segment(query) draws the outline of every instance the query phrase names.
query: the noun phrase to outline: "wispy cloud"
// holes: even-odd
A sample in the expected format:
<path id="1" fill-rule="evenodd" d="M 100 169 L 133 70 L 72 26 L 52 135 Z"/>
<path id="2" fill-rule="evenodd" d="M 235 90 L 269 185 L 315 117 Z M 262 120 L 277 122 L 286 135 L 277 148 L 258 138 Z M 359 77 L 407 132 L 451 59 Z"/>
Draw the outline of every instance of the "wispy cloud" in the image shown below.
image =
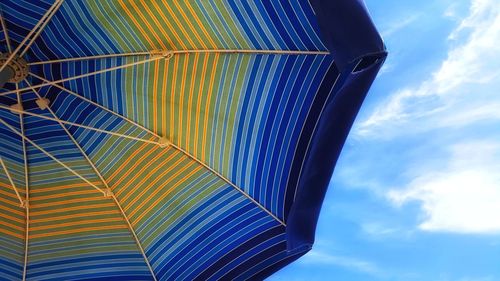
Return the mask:
<path id="1" fill-rule="evenodd" d="M 497 0 L 472 0 L 469 15 L 459 23 L 457 27 L 449 36 L 451 46 L 446 59 L 441 64 L 430 76 L 415 87 L 401 88 L 380 104 L 368 118 L 359 123 L 355 129 L 358 135 L 379 137 L 400 133 L 403 126 L 414 125 L 421 130 L 425 130 L 447 126 L 451 119 L 456 126 L 459 120 L 467 126 L 471 121 L 467 119 L 452 119 L 458 114 L 476 117 L 472 120 L 500 119 L 498 112 L 489 107 L 477 108 L 478 104 L 500 105 L 500 96 L 497 91 L 500 86 L 500 55 L 500 7 Z"/>
<path id="2" fill-rule="evenodd" d="M 343 267 L 344 268 L 379 277 L 386 276 L 386 273 L 375 264 L 371 262 L 351 257 L 341 256 L 334 255 L 314 250 L 312 250 L 303 257 L 300 261 L 303 264 L 327 265 Z"/>
<path id="3" fill-rule="evenodd" d="M 419 14 L 413 14 L 408 17 L 402 18 L 398 20 L 393 22 L 385 29 L 381 32 L 382 36 L 385 38 L 389 37 L 409 26 L 417 20 L 420 16 Z"/>
<path id="4" fill-rule="evenodd" d="M 465 233 L 500 233 L 500 172 L 500 160 L 500 143 L 493 141 L 478 141 L 454 145 L 450 149 L 450 157 L 445 166 L 439 171 L 428 170 L 409 183 L 407 187 L 402 190 L 393 190 L 388 193 L 388 197 L 395 205 L 401 205 L 414 201 L 420 202 L 423 213 L 423 220 L 419 226 L 421 230 L 430 231 Z"/>

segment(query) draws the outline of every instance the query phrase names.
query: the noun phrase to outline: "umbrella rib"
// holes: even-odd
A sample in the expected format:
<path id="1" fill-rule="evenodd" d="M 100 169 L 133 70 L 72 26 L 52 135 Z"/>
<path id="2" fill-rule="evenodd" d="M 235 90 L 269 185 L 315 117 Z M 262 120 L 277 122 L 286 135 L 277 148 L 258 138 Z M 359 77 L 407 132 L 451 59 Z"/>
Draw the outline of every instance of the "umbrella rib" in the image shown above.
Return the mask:
<path id="1" fill-rule="evenodd" d="M 20 136 L 29 143 L 42 152 L 47 156 L 53 160 L 78 177 L 97 190 L 101 192 L 105 195 L 107 195 L 106 192 L 94 184 L 65 164 L 54 156 L 38 145 L 33 141 L 19 132 L 19 131 L 10 125 L 2 118 L 0 118 L 0 123 L 4 125 L 11 130 L 11 131 Z"/>
<path id="2" fill-rule="evenodd" d="M 46 24 L 55 13 L 60 6 L 64 0 L 56 0 L 52 5 L 46 12 L 38 22 L 18 46 L 11 54 L 0 68 L 0 72 L 1 71 L 8 65 L 21 49 L 24 45 L 32 36 L 35 32 L 37 32 L 41 25 L 43 25 L 42 29 L 44 28 Z M 25 51 L 26 50 L 23 50 L 23 55 Z M 32 44 L 32 41 L 28 47 Z"/>
<path id="3" fill-rule="evenodd" d="M 0 109 L 9 110 L 16 113 L 24 113 L 22 114 L 33 116 L 38 118 L 65 124 L 78 127 L 85 129 L 115 136 L 134 140 L 153 144 L 157 145 L 161 145 L 159 142 L 151 140 L 144 139 L 132 136 L 114 132 L 88 126 L 68 121 L 63 120 L 42 115 L 14 108 L 8 107 L 0 104 Z"/>
<path id="4" fill-rule="evenodd" d="M 142 64 L 162 59 L 169 59 L 171 56 L 170 52 L 163 55 L 156 55 L 150 58 L 126 64 L 108 68 L 103 69 L 87 73 L 61 79 L 55 81 L 51 81 L 23 88 L 18 91 L 24 92 L 29 91 L 40 88 L 46 86 L 50 86 L 59 83 L 75 80 L 109 72 L 125 68 Z M 8 91 L 0 94 L 0 96 L 3 96 L 17 92 L 15 91 Z"/>
<path id="5" fill-rule="evenodd" d="M 28 163 L 26 143 L 23 137 L 22 139 L 23 154 L 24 164 L 25 188 L 25 199 L 24 204 L 26 211 L 26 219 L 25 242 L 24 256 L 23 277 L 22 281 L 26 280 L 27 267 L 28 259 L 29 235 L 30 218 L 29 201 L 29 178 Z M 21 134 L 25 136 L 24 121 L 23 114 L 21 113 L 19 114 Z M 17 94 L 17 99 L 19 104 L 22 104 L 22 98 L 19 92 Z M 18 90 L 18 86 L 17 82 L 15 86 Z"/>
<path id="6" fill-rule="evenodd" d="M 168 51 L 175 55 L 178 54 L 233 54 L 278 55 L 328 55 L 331 53 L 327 51 L 317 51 L 295 50 L 268 50 L 246 49 L 200 49 L 196 50 L 174 50 Z M 80 57 L 68 58 L 51 60 L 28 63 L 29 66 L 38 65 L 57 63 L 81 61 L 86 60 L 92 60 L 110 58 L 120 57 L 139 56 L 145 56 L 157 54 L 165 52 L 166 51 L 157 51 L 138 52 L 100 55 Z"/>
<path id="7" fill-rule="evenodd" d="M 0 164 L 2 167 L 17 197 L 20 202 L 20 204 L 23 208 L 24 206 L 24 202 L 20 195 L 14 182 L 1 156 L 0 159 Z"/>
<path id="8" fill-rule="evenodd" d="M 125 213 L 114 194 L 112 192 L 107 182 L 102 175 L 90 158 L 77 141 L 74 137 L 64 125 L 53 110 L 47 105 L 47 110 L 57 119 L 59 124 L 82 154 L 106 188 L 107 195 L 112 198 L 119 209 L 141 253 L 155 281 L 157 280 L 153 270 L 142 246 L 128 218 Z M 38 91 L 34 90 L 36 96 L 40 99 L 42 98 Z M 25 82 L 29 85 L 30 83 L 25 78 Z"/>

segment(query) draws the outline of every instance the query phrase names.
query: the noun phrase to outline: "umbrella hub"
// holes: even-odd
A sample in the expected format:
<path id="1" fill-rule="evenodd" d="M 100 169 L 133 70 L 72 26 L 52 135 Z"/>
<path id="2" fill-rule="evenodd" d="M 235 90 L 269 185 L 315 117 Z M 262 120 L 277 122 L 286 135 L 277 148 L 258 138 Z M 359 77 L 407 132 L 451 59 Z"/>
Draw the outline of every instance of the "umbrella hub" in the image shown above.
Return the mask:
<path id="1" fill-rule="evenodd" d="M 28 66 L 26 60 L 16 55 L 7 65 L 0 73 L 0 87 L 3 87 L 4 82 L 9 82 L 16 83 L 20 82 L 28 76 Z M 0 53 L 0 66 L 4 64 L 8 59 L 11 55 L 8 53 Z"/>

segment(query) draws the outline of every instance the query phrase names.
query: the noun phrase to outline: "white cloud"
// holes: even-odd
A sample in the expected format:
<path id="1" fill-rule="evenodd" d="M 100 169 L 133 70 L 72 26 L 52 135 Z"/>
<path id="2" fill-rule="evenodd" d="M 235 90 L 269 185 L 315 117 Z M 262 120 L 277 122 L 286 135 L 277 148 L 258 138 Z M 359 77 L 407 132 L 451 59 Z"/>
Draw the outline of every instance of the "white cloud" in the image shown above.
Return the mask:
<path id="1" fill-rule="evenodd" d="M 300 262 L 304 264 L 327 265 L 337 266 L 364 273 L 380 277 L 386 275 L 377 265 L 371 262 L 350 257 L 332 255 L 324 252 L 317 251 L 313 249 L 302 258 L 301 258 Z"/>
<path id="2" fill-rule="evenodd" d="M 500 119 L 499 112 L 487 107 L 481 112 L 476 105 L 486 103 L 500 105 L 500 81 L 500 7 L 497 0 L 472 0 L 469 15 L 459 23 L 457 27 L 449 36 L 451 47 L 446 58 L 436 70 L 426 80 L 421 82 L 415 87 L 406 87 L 397 91 L 379 105 L 367 119 L 359 123 L 355 129 L 357 134 L 361 136 L 381 136 L 395 134 L 406 131 L 400 129 L 413 124 L 421 130 L 435 128 L 446 127 L 451 118 L 458 115 L 480 117 L 477 121 L 487 119 Z M 471 124 L 470 120 L 463 118 L 454 119 L 456 127 L 459 121 L 466 125 Z"/>
<path id="3" fill-rule="evenodd" d="M 419 175 L 402 190 L 393 190 L 388 193 L 388 197 L 394 204 L 399 205 L 414 201 L 421 203 L 423 218 L 419 228 L 425 231 L 453 232 L 464 233 L 500 233 L 500 172 L 500 164 L 498 160 L 500 156 L 500 142 L 479 141 L 456 145 L 451 148 L 451 156 L 445 167 L 439 171 L 428 171 Z"/>

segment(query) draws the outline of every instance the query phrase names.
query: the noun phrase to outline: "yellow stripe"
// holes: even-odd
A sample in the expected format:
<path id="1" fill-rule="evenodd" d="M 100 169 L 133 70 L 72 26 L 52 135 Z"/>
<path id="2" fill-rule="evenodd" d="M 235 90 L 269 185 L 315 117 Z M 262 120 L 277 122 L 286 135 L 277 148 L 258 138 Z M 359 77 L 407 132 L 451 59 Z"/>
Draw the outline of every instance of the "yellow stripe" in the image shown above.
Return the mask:
<path id="1" fill-rule="evenodd" d="M 3 209 L 1 213 L 0 211 L 0 217 L 5 219 L 20 223 L 22 224 L 25 223 L 25 219 L 19 219 L 19 218 L 3 213 L 6 211 L 4 210 Z"/>
<path id="2" fill-rule="evenodd" d="M 101 194 L 100 192 L 94 189 L 87 189 L 89 190 L 73 191 L 66 191 L 62 190 L 61 193 L 42 196 L 38 196 L 34 197 L 35 196 L 30 197 L 30 202 L 34 202 L 39 201 L 66 197 L 76 195 L 81 195 L 85 194 L 90 195 Z"/>
<path id="3" fill-rule="evenodd" d="M 123 201 L 127 201 L 129 197 L 133 195 L 138 188 L 140 188 L 143 190 L 138 195 L 134 195 L 134 199 L 126 206 L 125 206 L 124 210 L 128 210 L 129 207 L 142 197 L 144 193 L 148 191 L 148 189 L 152 184 L 157 182 L 160 179 L 167 173 L 173 169 L 181 162 L 186 159 L 180 158 L 172 164 L 169 164 L 169 167 L 159 175 L 153 181 L 149 181 L 154 173 L 155 173 L 164 166 L 158 163 L 157 163 L 156 167 L 148 172 L 146 175 L 142 175 L 142 173 L 138 173 L 135 178 L 141 175 L 142 180 L 131 189 L 129 193 L 122 198 Z M 163 163 L 168 163 L 176 154 L 172 154 L 167 160 L 160 162 Z M 144 187 L 145 181 L 148 181 L 148 185 Z"/>
<path id="4" fill-rule="evenodd" d="M 170 20 L 166 18 L 166 22 L 171 22 L 172 18 L 173 19 L 177 26 L 177 29 L 173 28 L 172 32 L 177 33 L 175 32 L 178 28 L 179 29 L 191 46 L 192 48 L 196 47 L 196 45 L 191 39 L 190 33 L 186 32 L 186 31 L 183 26 L 180 22 L 177 17 L 177 14 L 169 7 L 171 6 L 167 4 L 165 7 L 168 11 L 170 15 Z M 184 40 L 177 39 L 179 40 L 179 44 L 180 43 Z M 185 45 L 183 48 L 187 49 L 186 48 Z M 153 6 L 154 4 L 155 0 L 154 2 L 153 0 Z"/>
<path id="5" fill-rule="evenodd" d="M 152 34 L 153 36 L 161 46 L 163 50 L 167 49 L 160 37 L 154 32 L 153 27 L 150 23 L 150 21 L 146 18 L 144 16 L 141 9 L 133 2 L 135 1 L 128 1 L 130 4 L 134 9 L 137 14 L 142 21 L 142 24 L 146 26 L 149 34 Z M 143 36 L 147 36 L 147 35 L 142 28 L 138 26 L 141 30 L 143 32 Z M 156 43 L 152 45 L 153 48 L 157 48 L 157 47 Z M 135 19 L 131 19 L 136 23 L 137 22 Z"/>
<path id="6" fill-rule="evenodd" d="M 151 203 L 148 204 L 149 207 L 146 210 L 142 210 L 141 213 L 134 221 L 137 222 L 141 221 L 144 216 L 148 214 L 154 207 L 158 206 L 159 202 L 165 198 L 174 190 L 184 183 L 186 179 L 190 177 L 201 169 L 201 166 L 198 166 L 182 179 L 182 180 L 178 181 L 161 196 Z"/>
<path id="7" fill-rule="evenodd" d="M 25 227 L 19 226 L 6 221 L 0 221 L 0 226 L 4 226 L 12 228 L 17 230 L 20 231 L 24 232 L 25 231 Z M 22 222 L 23 224 L 25 223 L 23 222 Z"/>
<path id="8" fill-rule="evenodd" d="M 61 185 L 57 186 L 45 187 L 44 188 L 38 187 L 35 189 L 30 190 L 30 194 L 42 193 L 47 192 L 56 191 L 60 191 L 61 189 L 65 189 L 81 187 L 89 187 L 88 183 L 75 183 L 73 184 L 69 184 Z M 99 181 L 95 181 L 91 183 L 97 185 L 101 184 L 101 182 Z"/>
<path id="9" fill-rule="evenodd" d="M 154 61 L 154 67 L 153 86 L 153 132 L 158 133 L 157 115 L 158 111 L 157 97 L 158 93 L 158 88 L 157 90 L 158 84 L 159 65 L 158 61 Z"/>
<path id="10" fill-rule="evenodd" d="M 153 6 L 154 5 L 156 1 L 139 1 L 142 5 L 145 11 L 147 12 L 151 19 L 155 24 L 162 34 L 166 39 L 170 45 L 169 48 L 174 48 L 175 46 L 173 42 L 166 32 L 163 28 L 164 24 L 160 23 L 153 13 L 152 12 L 148 5 L 148 4 L 152 4 L 149 2 L 153 2 Z M 162 46 L 164 50 L 168 49 L 163 43 L 161 38 L 159 38 L 155 33 L 155 36 Z M 162 14 L 160 9 L 156 11 Z M 152 29 L 150 30 L 154 33 Z M 146 21 L 150 21 L 146 20 L 144 21 Z"/>
<path id="11" fill-rule="evenodd" d="M 175 116 L 175 107 L 176 107 L 175 103 L 176 89 L 175 90 L 176 84 L 179 61 L 179 56 L 174 56 L 174 68 L 172 77 L 171 98 L 171 106 L 170 111 L 171 109 L 170 129 L 170 140 L 173 141 L 174 136 L 175 122 L 174 124 Z"/>
<path id="12" fill-rule="evenodd" d="M 90 220 L 78 221 L 62 223 L 56 223 L 47 225 L 37 226 L 30 225 L 30 231 L 37 231 L 54 229 L 58 228 L 65 227 L 79 226 L 87 224 L 88 224 L 111 223 L 121 221 L 121 218 L 104 218 L 100 219 L 94 219 Z"/>
<path id="13" fill-rule="evenodd" d="M 197 76 L 193 75 L 191 75 L 191 81 L 190 85 L 188 102 L 186 126 L 186 134 L 185 132 L 186 142 L 185 149 L 190 152 L 190 148 L 189 145 L 191 130 L 190 132 L 191 126 L 191 120 L 192 106 L 192 102 L 196 77 Z M 191 70 L 193 74 L 196 74 L 198 66 L 199 54 L 195 54 L 193 69 Z"/>
<path id="14" fill-rule="evenodd" d="M 150 48 L 155 48 L 155 44 L 153 42 L 149 37 L 142 27 L 142 25 L 138 23 L 135 17 L 130 11 L 125 3 L 123 3 L 123 0 L 119 0 L 119 2 L 123 9 L 134 23 L 136 27 L 140 30 L 142 34 L 149 43 L 150 45 L 149 49 Z"/>
<path id="15" fill-rule="evenodd" d="M 179 107 L 178 105 L 179 111 L 179 115 L 178 120 L 179 130 L 177 143 L 180 145 L 182 142 L 181 138 L 182 136 L 181 130 L 184 128 L 183 123 L 183 116 L 184 102 L 184 98 L 186 79 L 188 72 L 188 64 L 190 55 L 188 53 L 185 57 L 181 79 L 181 85 L 179 101 Z"/>
<path id="16" fill-rule="evenodd" d="M 79 213 L 67 215 L 58 216 L 46 217 L 48 218 L 31 219 L 32 223 L 41 223 L 55 221 L 68 219 L 81 218 L 93 216 L 104 215 L 120 215 L 120 212 L 117 210 L 110 210 L 108 211 L 99 211 L 89 212 L 87 211 L 83 213 Z"/>
<path id="17" fill-rule="evenodd" d="M 56 231 L 48 233 L 32 234 L 28 235 L 30 239 L 35 239 L 49 237 L 60 235 L 74 234 L 79 233 L 92 231 L 113 230 L 124 229 L 128 229 L 128 227 L 124 225 L 107 225 L 109 226 L 93 227 L 89 227 L 76 229 L 60 231 Z"/>
<path id="18" fill-rule="evenodd" d="M 187 49 L 187 47 L 184 43 L 183 41 L 175 31 L 176 30 L 171 24 L 171 18 L 167 18 L 160 7 L 158 6 L 157 1 L 150 1 L 150 2 L 159 13 L 163 23 L 168 27 L 173 34 L 176 40 L 177 40 L 176 43 L 180 45 L 182 49 Z M 177 45 L 173 43 L 172 44 L 172 48 L 177 49 Z M 168 3 L 164 5 L 168 7 Z"/>
<path id="19" fill-rule="evenodd" d="M 43 211 L 39 211 L 33 210 L 35 211 L 30 212 L 30 216 L 33 220 L 36 216 L 48 215 L 52 214 L 65 213 L 71 211 L 83 210 L 87 211 L 92 208 L 97 209 L 101 209 L 113 207 L 117 206 L 113 203 L 107 203 L 103 204 L 90 206 L 84 205 L 86 206 L 80 206 L 68 207 L 60 209 L 52 209 Z"/>
<path id="20" fill-rule="evenodd" d="M 149 145 L 146 143 L 144 143 L 129 156 L 118 169 L 116 169 L 114 173 L 108 178 L 108 181 L 112 181 L 117 175 L 121 174 L 122 170 L 125 168 L 128 163 L 136 163 L 133 165 L 138 165 L 137 161 L 133 161 L 133 159 L 137 154 L 141 153 L 142 157 L 146 157 L 147 155 L 148 154 L 153 152 L 153 150 L 148 151 L 147 154 L 142 154 L 142 151 Z"/>
<path id="21" fill-rule="evenodd" d="M 20 234 L 12 232 L 3 228 L 0 228 L 0 233 L 6 234 L 13 237 L 17 238 L 22 239 L 24 238 L 24 234 Z"/>
<path id="22" fill-rule="evenodd" d="M 145 181 L 149 180 L 152 175 L 159 169 L 162 168 L 162 164 L 157 163 L 158 159 L 162 157 L 167 151 L 161 151 L 152 159 L 143 165 L 139 171 L 133 170 L 129 170 L 129 173 L 133 171 L 135 176 L 128 181 L 117 194 L 117 196 L 127 190 L 127 194 L 121 199 L 126 201 L 132 194 L 135 190 L 143 185 Z M 128 188 L 130 185 L 136 181 L 140 177 L 142 178 L 140 182 L 134 185 L 131 192 Z M 166 160 L 161 162 L 162 163 L 168 162 L 176 155 L 172 153 Z M 149 170 L 149 167 L 152 165 L 157 165 L 153 170 Z M 148 173 L 144 175 L 144 174 L 147 169 Z"/>
<path id="23" fill-rule="evenodd" d="M 162 94 L 161 93 L 162 99 L 161 107 L 162 115 L 162 136 L 166 136 L 167 134 L 166 106 L 167 104 L 166 100 L 167 94 L 167 89 L 166 91 L 167 86 L 168 76 L 168 61 L 165 61 L 163 77 L 162 82 L 162 90 L 161 88 Z"/>
<path id="24" fill-rule="evenodd" d="M 139 210 L 144 215 L 144 211 L 140 209 L 146 204 L 153 198 L 154 198 L 159 191 L 164 191 L 164 187 L 171 183 L 173 179 L 174 179 L 179 175 L 192 166 L 195 162 L 194 161 L 180 169 L 166 181 L 152 191 L 146 199 L 141 200 L 141 202 L 135 209 L 130 212 L 130 216 L 134 216 Z M 184 181 L 191 176 L 193 172 L 200 170 L 200 165 L 192 171 L 187 175 L 180 180 L 176 182 L 177 184 L 186 182 Z M 162 176 L 157 178 L 154 182 L 150 183 L 146 189 L 148 190 L 166 174 L 170 171 L 166 171 L 162 173 Z M 165 192 L 169 193 L 170 188 Z M 130 207 L 133 203 L 129 205 Z M 152 206 L 155 207 L 156 205 Z"/>
<path id="25" fill-rule="evenodd" d="M 205 152 L 207 131 L 208 125 L 208 120 L 210 105 L 211 97 L 213 90 L 214 83 L 217 66 L 220 55 L 219 54 L 215 54 L 214 62 L 212 66 L 209 88 L 207 95 L 206 109 L 205 114 L 205 120 L 203 128 L 202 149 L 201 161 L 204 162 L 206 161 L 206 156 Z"/>
<path id="26" fill-rule="evenodd" d="M 204 92 L 203 91 L 206 73 L 208 62 L 208 55 L 204 55 L 204 59 L 202 72 L 200 80 L 200 86 L 198 96 L 197 106 L 196 113 L 195 129 L 195 133 L 194 137 L 195 143 L 198 143 L 199 129 L 199 121 L 201 113 L 202 96 L 203 97 L 204 96 Z M 198 155 L 198 145 L 195 145 L 193 149 L 193 155 Z"/>
<path id="27" fill-rule="evenodd" d="M 217 44 L 213 41 L 212 37 L 209 35 L 207 30 L 206 30 L 204 25 L 199 18 L 191 5 L 189 1 L 185 1 L 185 3 L 190 12 L 191 12 L 192 16 L 198 25 L 198 26 L 202 31 L 205 36 L 204 40 L 205 39 L 208 40 L 211 45 L 212 48 L 215 49 L 217 48 Z"/>
<path id="28" fill-rule="evenodd" d="M 188 33 L 193 33 L 196 38 L 201 45 L 201 46 L 203 49 L 207 49 L 207 46 L 204 41 L 200 36 L 184 11 L 179 5 L 177 1 L 173 1 L 173 2 L 176 7 L 180 12 L 181 15 L 187 23 L 190 29 L 190 32 Z M 185 36 L 189 38 L 189 35 L 184 29 L 180 29 L 185 32 Z M 178 24 L 182 26 L 179 21 Z M 184 1 L 187 2 L 189 1 Z"/>
<path id="29" fill-rule="evenodd" d="M 84 198 L 72 199 L 64 200 L 64 204 L 82 203 L 82 202 L 86 203 L 86 206 L 89 207 L 89 202 L 90 200 L 94 201 L 92 202 L 94 206 L 106 200 L 111 200 L 108 198 L 104 198 L 102 195 L 101 197 L 91 198 Z M 61 202 L 59 201 L 55 201 L 57 202 L 39 203 L 35 203 L 30 205 L 30 210 L 35 210 L 41 208 L 48 207 L 52 207 L 56 206 L 61 207 Z M 102 201 L 100 202 L 94 202 L 96 201 Z"/>

